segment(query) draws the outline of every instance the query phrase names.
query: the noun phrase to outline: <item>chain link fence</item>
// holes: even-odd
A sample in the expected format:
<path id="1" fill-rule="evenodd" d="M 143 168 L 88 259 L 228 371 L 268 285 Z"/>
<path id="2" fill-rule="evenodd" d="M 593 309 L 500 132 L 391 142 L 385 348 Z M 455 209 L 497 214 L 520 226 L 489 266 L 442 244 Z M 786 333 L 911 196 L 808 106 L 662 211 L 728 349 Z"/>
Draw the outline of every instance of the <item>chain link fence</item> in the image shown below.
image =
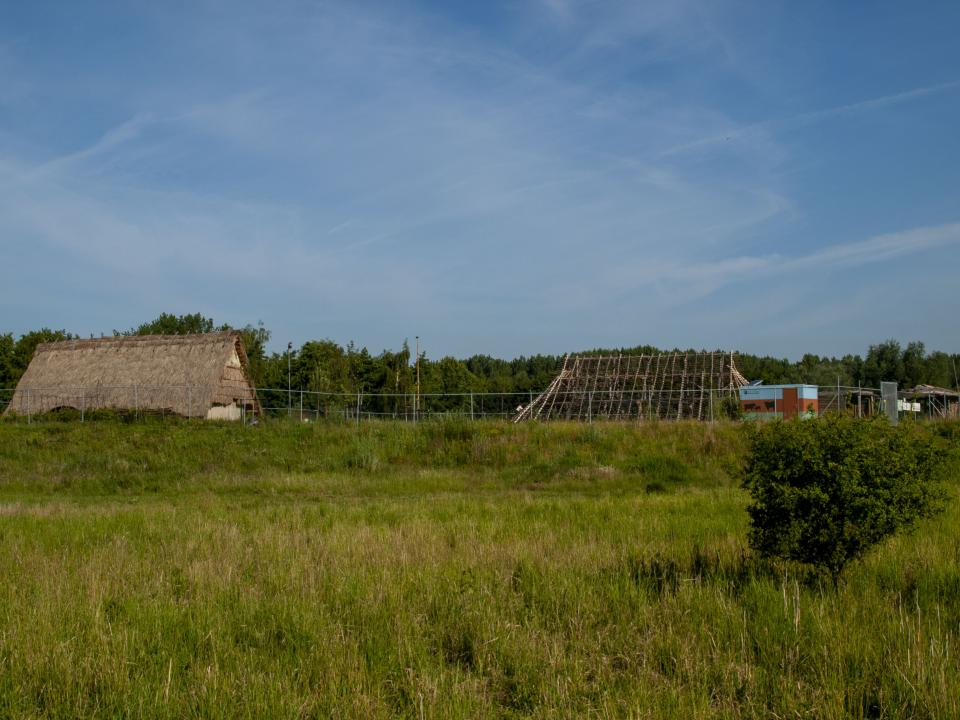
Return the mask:
<path id="1" fill-rule="evenodd" d="M 385 419 L 407 421 L 415 421 L 439 417 L 454 416 L 472 419 L 512 419 L 519 407 L 537 397 L 535 392 L 487 392 L 407 393 L 323 392 L 293 389 L 259 388 L 256 393 L 266 417 L 290 417 L 298 420 L 311 421 L 327 418 L 350 420 Z"/>
<path id="2" fill-rule="evenodd" d="M 76 415 L 80 421 L 115 412 L 136 417 L 187 417 L 252 421 L 258 417 L 314 422 L 328 419 L 353 422 L 381 419 L 412 422 L 451 417 L 473 420 L 512 420 L 540 395 L 536 391 L 498 392 L 403 393 L 326 392 L 280 388 L 260 388 L 255 391 L 255 402 L 251 397 L 229 408 L 209 405 L 212 387 L 134 385 L 130 386 L 71 388 L 32 388 L 15 395 L 14 389 L 0 389 L 0 413 L 11 410 L 5 417 L 29 422 L 48 413 Z M 586 421 L 646 421 L 683 419 L 697 417 L 709 421 L 741 418 L 742 409 L 736 394 L 723 390 L 668 393 L 653 402 L 646 391 L 594 390 L 588 392 L 572 391 L 585 411 L 577 417 L 565 418 Z M 871 417 L 885 412 L 879 389 L 841 386 L 819 387 L 816 411 L 797 414 L 841 413 L 857 417 Z M 957 417 L 960 403 L 912 396 L 909 390 L 899 392 L 898 409 L 903 417 L 928 418 Z M 773 399 L 763 415 L 772 418 L 785 416 L 783 404 Z"/>
<path id="3" fill-rule="evenodd" d="M 252 420 L 257 416 L 269 418 L 286 418 L 312 422 L 328 418 L 351 421 L 381 419 L 413 421 L 452 416 L 473 419 L 512 419 L 521 406 L 537 397 L 535 392 L 374 393 L 356 392 L 325 392 L 280 388 L 257 388 L 254 394 L 228 408 L 208 404 L 215 388 L 204 386 L 153 386 L 149 385 L 99 386 L 91 387 L 29 388 L 17 393 L 12 389 L 0 389 L 0 414 L 10 409 L 6 417 L 28 421 L 47 413 L 76 413 L 81 421 L 108 412 L 138 416 L 179 417 Z"/>

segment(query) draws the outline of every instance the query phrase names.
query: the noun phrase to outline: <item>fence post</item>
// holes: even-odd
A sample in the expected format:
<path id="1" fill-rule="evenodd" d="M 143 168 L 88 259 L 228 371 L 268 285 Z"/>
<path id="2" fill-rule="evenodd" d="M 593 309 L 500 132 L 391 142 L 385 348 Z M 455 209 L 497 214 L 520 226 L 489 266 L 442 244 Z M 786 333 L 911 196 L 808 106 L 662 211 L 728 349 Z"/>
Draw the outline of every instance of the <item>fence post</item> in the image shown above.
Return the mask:
<path id="1" fill-rule="evenodd" d="M 362 393 L 358 390 L 357 397 L 357 402 L 356 423 L 359 428 L 360 421 L 361 403 L 361 399 Z"/>
<path id="2" fill-rule="evenodd" d="M 593 391 L 590 391 L 588 395 L 588 423 L 592 423 L 592 407 Z"/>
<path id="3" fill-rule="evenodd" d="M 474 420 L 474 398 L 472 390 L 470 393 L 470 414 L 471 420 Z"/>
<path id="4" fill-rule="evenodd" d="M 714 392 L 712 387 L 709 394 L 709 400 L 710 422 L 714 422 Z"/>
<path id="5" fill-rule="evenodd" d="M 300 394 L 300 405 L 299 409 L 300 415 L 300 422 L 303 422 L 303 391 L 301 387 Z"/>

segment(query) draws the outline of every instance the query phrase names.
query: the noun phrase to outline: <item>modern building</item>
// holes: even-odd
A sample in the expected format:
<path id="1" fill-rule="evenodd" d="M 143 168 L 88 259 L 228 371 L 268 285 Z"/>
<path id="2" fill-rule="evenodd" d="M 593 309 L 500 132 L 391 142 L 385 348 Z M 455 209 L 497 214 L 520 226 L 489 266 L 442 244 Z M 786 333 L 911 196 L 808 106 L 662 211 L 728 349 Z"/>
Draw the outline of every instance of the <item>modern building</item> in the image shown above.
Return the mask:
<path id="1" fill-rule="evenodd" d="M 788 419 L 794 417 L 816 417 L 819 412 L 818 386 L 801 384 L 763 385 L 756 382 L 739 388 L 740 406 L 745 419 L 771 419 L 775 418 Z"/>

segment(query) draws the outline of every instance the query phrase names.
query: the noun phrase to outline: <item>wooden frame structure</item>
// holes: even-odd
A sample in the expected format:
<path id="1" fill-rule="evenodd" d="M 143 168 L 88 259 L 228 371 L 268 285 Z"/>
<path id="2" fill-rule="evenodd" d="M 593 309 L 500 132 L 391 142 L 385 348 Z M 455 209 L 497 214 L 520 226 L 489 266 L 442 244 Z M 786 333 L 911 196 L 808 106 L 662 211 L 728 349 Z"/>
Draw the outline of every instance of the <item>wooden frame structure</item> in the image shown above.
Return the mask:
<path id="1" fill-rule="evenodd" d="M 960 416 L 960 393 L 954 390 L 925 384 L 921 384 L 902 392 L 903 397 L 916 402 L 921 402 L 926 406 L 924 410 L 928 417 L 947 418 Z"/>
<path id="2" fill-rule="evenodd" d="M 736 367 L 734 354 L 726 352 L 699 353 L 675 352 L 658 354 L 602 356 L 566 355 L 560 372 L 547 389 L 526 406 L 518 409 L 514 422 L 530 420 L 562 420 L 591 421 L 595 419 L 628 420 L 652 420 L 711 419 L 721 413 L 716 403 L 731 399 L 738 404 L 738 388 L 748 382 Z"/>

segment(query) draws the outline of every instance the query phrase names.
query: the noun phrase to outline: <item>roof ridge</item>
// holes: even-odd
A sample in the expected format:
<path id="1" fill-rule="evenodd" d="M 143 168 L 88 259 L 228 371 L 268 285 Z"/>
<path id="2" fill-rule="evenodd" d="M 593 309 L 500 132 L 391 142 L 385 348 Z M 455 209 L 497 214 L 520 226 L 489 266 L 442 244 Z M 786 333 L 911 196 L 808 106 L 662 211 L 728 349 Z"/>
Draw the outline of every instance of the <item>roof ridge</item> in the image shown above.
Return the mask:
<path id="1" fill-rule="evenodd" d="M 137 345 L 152 344 L 161 345 L 184 344 L 199 344 L 221 342 L 235 337 L 240 334 L 238 330 L 212 331 L 214 332 L 176 335 L 165 335 L 105 336 L 98 338 L 80 338 L 41 343 L 37 345 L 36 352 L 75 349 L 115 344 L 120 345 Z"/>

